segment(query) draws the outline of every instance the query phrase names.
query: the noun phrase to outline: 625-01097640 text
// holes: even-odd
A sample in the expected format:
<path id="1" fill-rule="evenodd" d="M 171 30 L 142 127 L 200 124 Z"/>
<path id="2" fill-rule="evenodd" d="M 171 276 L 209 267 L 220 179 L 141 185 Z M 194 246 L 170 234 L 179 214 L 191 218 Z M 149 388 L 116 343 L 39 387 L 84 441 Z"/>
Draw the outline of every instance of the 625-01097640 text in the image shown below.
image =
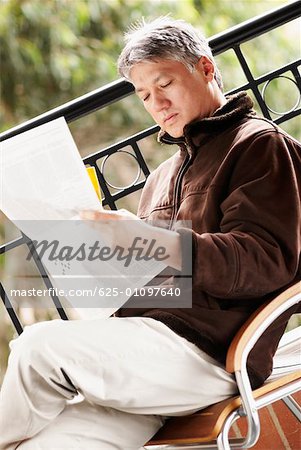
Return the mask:
<path id="1" fill-rule="evenodd" d="M 116 287 L 95 287 L 95 289 L 69 289 L 67 293 L 64 289 L 60 289 L 53 287 L 46 289 L 38 289 L 34 288 L 28 289 L 11 289 L 10 294 L 13 297 L 42 297 L 48 295 L 66 296 L 67 295 L 73 297 L 117 297 L 124 294 L 129 297 L 141 297 L 172 296 L 179 297 L 181 294 L 181 289 L 178 287 L 160 287 L 148 287 L 136 288 L 128 287 L 122 290 Z"/>

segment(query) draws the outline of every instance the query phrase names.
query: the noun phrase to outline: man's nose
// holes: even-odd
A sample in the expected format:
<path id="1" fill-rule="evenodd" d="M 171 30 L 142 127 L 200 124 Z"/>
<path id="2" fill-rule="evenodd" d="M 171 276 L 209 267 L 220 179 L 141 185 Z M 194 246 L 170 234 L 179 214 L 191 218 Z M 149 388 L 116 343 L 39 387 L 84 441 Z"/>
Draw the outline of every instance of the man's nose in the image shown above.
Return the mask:
<path id="1" fill-rule="evenodd" d="M 158 94 L 153 95 L 153 109 L 155 112 L 159 112 L 163 109 L 168 108 L 170 105 L 170 101 L 165 95 L 161 93 L 156 93 Z"/>

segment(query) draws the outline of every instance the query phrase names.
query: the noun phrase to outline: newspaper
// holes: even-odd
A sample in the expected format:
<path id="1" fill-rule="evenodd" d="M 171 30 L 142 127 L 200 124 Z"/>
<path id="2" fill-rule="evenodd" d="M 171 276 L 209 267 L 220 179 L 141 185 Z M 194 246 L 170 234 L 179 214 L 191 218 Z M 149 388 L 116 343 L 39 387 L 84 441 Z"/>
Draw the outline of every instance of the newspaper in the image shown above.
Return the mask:
<path id="1" fill-rule="evenodd" d="M 39 247 L 41 241 L 47 242 L 49 247 L 40 252 L 40 256 L 54 286 L 63 293 L 70 304 L 78 309 L 81 317 L 108 317 L 126 302 L 136 289 L 143 286 L 166 267 L 163 262 L 152 260 L 146 265 L 133 262 L 128 266 L 117 256 L 105 261 L 97 258 L 89 262 L 81 253 L 81 258 L 68 258 L 63 261 L 54 256 L 56 241 L 64 245 L 64 252 L 71 253 L 85 243 L 85 252 L 97 242 L 98 249 L 103 249 L 107 247 L 106 231 L 102 236 L 86 222 L 79 220 L 78 213 L 82 210 L 101 210 L 102 208 L 86 170 L 65 119 L 59 118 L 9 139 L 1 143 L 0 160 L 1 164 L 0 174 L 1 178 L 0 207 L 6 216 L 27 236 Z M 84 288 L 94 293 L 93 298 L 79 298 L 69 293 L 78 290 L 84 291 Z M 105 293 L 113 292 L 117 295 L 111 296 Z"/>
<path id="2" fill-rule="evenodd" d="M 73 218 L 78 210 L 85 209 L 100 209 L 101 205 L 94 190 L 68 126 L 64 118 L 60 118 L 1 142 L 1 161 L 0 172 L 1 180 L 0 203 L 1 209 L 10 220 L 61 220 Z"/>

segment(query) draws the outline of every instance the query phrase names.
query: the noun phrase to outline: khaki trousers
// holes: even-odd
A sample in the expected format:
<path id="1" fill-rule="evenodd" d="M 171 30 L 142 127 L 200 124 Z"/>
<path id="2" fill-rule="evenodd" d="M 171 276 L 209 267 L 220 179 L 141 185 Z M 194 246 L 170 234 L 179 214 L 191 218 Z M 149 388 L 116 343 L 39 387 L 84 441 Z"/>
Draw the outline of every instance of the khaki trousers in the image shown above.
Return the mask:
<path id="1" fill-rule="evenodd" d="M 218 363 L 185 339 L 179 336 L 162 323 L 151 318 L 136 317 L 67 321 L 57 320 L 39 323 L 25 328 L 23 334 L 12 342 L 8 368 L 0 394 L 0 450 L 50 450 L 54 449 L 139 450 L 162 425 L 167 416 L 188 414 L 233 395 L 236 391 L 236 385 L 232 377 Z"/>

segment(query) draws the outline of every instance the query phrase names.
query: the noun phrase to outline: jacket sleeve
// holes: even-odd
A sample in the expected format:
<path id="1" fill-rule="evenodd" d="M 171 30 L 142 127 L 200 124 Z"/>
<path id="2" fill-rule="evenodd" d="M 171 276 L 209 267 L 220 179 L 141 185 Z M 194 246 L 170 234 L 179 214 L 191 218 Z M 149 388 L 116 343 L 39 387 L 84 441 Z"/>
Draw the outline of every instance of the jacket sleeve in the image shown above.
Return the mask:
<path id="1" fill-rule="evenodd" d="M 222 219 L 219 233 L 198 234 L 192 231 L 194 252 L 193 271 L 193 286 L 217 297 L 230 298 L 244 298 L 262 296 L 274 291 L 292 282 L 300 269 L 300 236 L 301 230 L 300 193 L 301 154 L 297 142 L 275 131 L 262 134 L 254 138 L 243 150 L 237 159 L 227 190 L 227 195 L 221 206 Z"/>

